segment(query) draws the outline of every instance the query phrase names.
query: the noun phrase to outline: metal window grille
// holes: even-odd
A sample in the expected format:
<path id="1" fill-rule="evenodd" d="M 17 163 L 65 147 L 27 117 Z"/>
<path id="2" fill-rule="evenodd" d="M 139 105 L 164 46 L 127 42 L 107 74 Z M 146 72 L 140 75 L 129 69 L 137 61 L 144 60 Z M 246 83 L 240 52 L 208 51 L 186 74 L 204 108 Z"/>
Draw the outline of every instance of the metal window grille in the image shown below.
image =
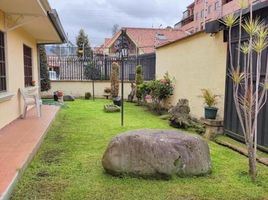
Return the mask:
<path id="1" fill-rule="evenodd" d="M 24 62 L 24 73 L 25 87 L 31 86 L 32 82 L 32 49 L 29 47 L 25 45 L 23 45 Z"/>
<path id="2" fill-rule="evenodd" d="M 5 48 L 4 33 L 2 32 L 0 32 L 0 92 L 2 92 L 6 91 L 7 87 L 6 86 L 6 75 L 5 58 Z"/>

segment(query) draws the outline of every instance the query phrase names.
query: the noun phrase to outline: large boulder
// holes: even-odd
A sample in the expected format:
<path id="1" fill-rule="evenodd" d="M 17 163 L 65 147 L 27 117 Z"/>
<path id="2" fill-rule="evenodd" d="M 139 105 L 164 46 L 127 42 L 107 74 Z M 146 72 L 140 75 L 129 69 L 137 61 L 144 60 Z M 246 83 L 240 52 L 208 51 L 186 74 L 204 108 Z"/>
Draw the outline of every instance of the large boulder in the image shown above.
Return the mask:
<path id="1" fill-rule="evenodd" d="M 170 178 L 175 175 L 183 177 L 186 176 L 195 176 L 207 174 L 211 172 L 211 162 L 209 148 L 207 142 L 200 137 L 199 136 L 180 132 L 173 130 L 155 130 L 146 129 L 142 130 L 136 130 L 121 134 L 112 139 L 105 152 L 102 160 L 102 164 L 106 172 L 110 174 L 119 176 L 126 175 L 145 177 L 162 178 Z"/>

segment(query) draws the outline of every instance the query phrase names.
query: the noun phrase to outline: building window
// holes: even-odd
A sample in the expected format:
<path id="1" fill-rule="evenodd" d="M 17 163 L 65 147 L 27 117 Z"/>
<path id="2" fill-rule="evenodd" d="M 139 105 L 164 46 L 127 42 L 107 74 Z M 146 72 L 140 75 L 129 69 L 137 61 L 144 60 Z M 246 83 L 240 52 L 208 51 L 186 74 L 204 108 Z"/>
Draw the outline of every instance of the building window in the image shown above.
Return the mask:
<path id="1" fill-rule="evenodd" d="M 2 92 L 6 91 L 7 88 L 6 83 L 6 74 L 5 57 L 5 46 L 4 33 L 0 31 L 0 92 Z"/>
<path id="2" fill-rule="evenodd" d="M 23 45 L 24 64 L 24 73 L 25 87 L 31 86 L 32 82 L 32 49 L 29 47 L 25 45 Z"/>
<path id="3" fill-rule="evenodd" d="M 211 12 L 211 7 L 213 6 L 209 5 L 208 8 L 208 14 L 212 13 Z"/>
<path id="4" fill-rule="evenodd" d="M 201 19 L 204 18 L 204 10 L 201 10 L 200 17 Z"/>
<path id="5" fill-rule="evenodd" d="M 216 3 L 215 1 L 215 10 L 219 10 L 218 9 L 220 6 L 220 4 L 218 0 Z"/>
<path id="6" fill-rule="evenodd" d="M 198 20 L 199 16 L 199 15 L 198 11 L 195 16 L 196 20 Z"/>

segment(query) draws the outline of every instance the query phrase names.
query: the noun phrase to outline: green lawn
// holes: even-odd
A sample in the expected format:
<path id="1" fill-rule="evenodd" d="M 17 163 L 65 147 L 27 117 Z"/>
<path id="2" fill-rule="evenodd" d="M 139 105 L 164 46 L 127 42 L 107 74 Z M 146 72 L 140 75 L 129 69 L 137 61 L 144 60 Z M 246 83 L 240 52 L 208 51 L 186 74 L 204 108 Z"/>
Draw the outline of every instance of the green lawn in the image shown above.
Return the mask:
<path id="1" fill-rule="evenodd" d="M 67 199 L 110 200 L 200 200 L 205 199 L 248 200 L 261 200 L 268 199 L 268 168 L 262 165 L 258 165 L 258 179 L 256 183 L 252 183 L 247 175 L 247 159 L 239 154 L 224 147 L 218 145 L 213 142 L 209 143 L 212 158 L 213 168 L 213 173 L 207 177 L 179 178 L 175 178 L 169 181 L 155 180 L 147 180 L 135 178 L 119 178 L 113 177 L 104 173 L 101 163 L 102 155 L 111 138 L 116 135 L 127 130 L 145 128 L 159 128 L 161 129 L 170 128 L 167 122 L 162 120 L 146 111 L 142 107 L 138 107 L 133 104 L 126 104 L 126 119 L 124 128 L 120 127 L 120 113 L 103 113 L 103 105 L 108 102 L 104 100 L 91 101 L 77 100 L 74 102 L 68 103 L 68 107 L 62 108 L 51 128 L 37 155 L 25 172 L 14 191 L 12 198 L 20 200 L 27 199 Z"/>

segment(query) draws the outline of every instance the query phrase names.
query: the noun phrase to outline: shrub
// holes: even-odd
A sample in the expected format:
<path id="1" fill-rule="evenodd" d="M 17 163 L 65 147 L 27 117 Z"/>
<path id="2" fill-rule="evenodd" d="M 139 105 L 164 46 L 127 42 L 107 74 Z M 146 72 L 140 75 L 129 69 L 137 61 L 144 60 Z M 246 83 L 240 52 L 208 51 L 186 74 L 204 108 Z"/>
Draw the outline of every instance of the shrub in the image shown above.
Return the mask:
<path id="1" fill-rule="evenodd" d="M 118 97 L 119 91 L 119 67 L 118 63 L 114 62 L 112 64 L 111 80 L 111 95 L 113 98 Z"/>
<path id="2" fill-rule="evenodd" d="M 150 94 L 151 92 L 151 83 L 149 82 L 145 82 L 143 83 L 138 86 L 137 87 L 137 94 L 141 97 L 139 98 L 144 98 L 145 96 Z"/>
<path id="3" fill-rule="evenodd" d="M 85 95 L 85 99 L 87 99 L 87 100 L 91 98 L 91 93 L 90 92 L 86 92 Z"/>
<path id="4" fill-rule="evenodd" d="M 151 95 L 152 95 L 154 101 L 160 103 L 161 101 L 166 99 L 173 95 L 174 89 L 173 81 L 171 79 L 168 73 L 167 72 L 164 76 L 164 78 L 160 80 L 155 80 L 150 82 L 149 85 L 151 91 Z"/>
<path id="5" fill-rule="evenodd" d="M 152 98 L 152 103 L 148 106 L 150 110 L 156 113 L 160 114 L 165 113 L 168 109 L 166 105 L 164 105 L 164 100 L 168 99 L 172 94 L 173 96 L 174 88 L 173 81 L 168 74 L 169 73 L 166 73 L 163 78 L 164 79 L 149 81 L 150 82 L 145 82 L 141 84 L 137 87 L 137 92 L 144 100 L 145 96 L 150 95 Z"/>

